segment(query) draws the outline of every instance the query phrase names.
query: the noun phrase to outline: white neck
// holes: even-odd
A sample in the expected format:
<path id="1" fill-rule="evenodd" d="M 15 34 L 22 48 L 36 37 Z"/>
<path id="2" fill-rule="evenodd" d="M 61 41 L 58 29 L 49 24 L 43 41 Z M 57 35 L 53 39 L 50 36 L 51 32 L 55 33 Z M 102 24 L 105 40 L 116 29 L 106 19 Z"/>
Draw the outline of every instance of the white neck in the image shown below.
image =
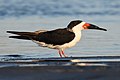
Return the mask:
<path id="1" fill-rule="evenodd" d="M 81 31 L 85 28 L 81 27 L 85 24 L 85 22 L 81 22 L 81 23 L 77 25 L 72 29 L 75 34 L 75 39 L 77 43 L 80 39 L 81 37 Z"/>
<path id="2" fill-rule="evenodd" d="M 73 27 L 72 29 L 74 33 L 78 32 L 84 29 L 83 26 L 86 22 L 81 22 L 81 23 Z"/>

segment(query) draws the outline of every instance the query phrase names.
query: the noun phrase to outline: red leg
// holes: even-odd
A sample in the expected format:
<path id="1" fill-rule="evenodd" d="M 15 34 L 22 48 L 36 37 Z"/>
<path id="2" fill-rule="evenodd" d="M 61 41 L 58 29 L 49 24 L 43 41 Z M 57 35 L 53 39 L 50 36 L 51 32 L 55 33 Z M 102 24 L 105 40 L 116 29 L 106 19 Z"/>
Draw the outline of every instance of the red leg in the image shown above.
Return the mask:
<path id="1" fill-rule="evenodd" d="M 62 55 L 59 49 L 59 54 L 61 58 L 62 56 Z"/>
<path id="2" fill-rule="evenodd" d="M 63 56 L 66 57 L 68 56 L 64 54 L 64 51 L 62 51 Z"/>

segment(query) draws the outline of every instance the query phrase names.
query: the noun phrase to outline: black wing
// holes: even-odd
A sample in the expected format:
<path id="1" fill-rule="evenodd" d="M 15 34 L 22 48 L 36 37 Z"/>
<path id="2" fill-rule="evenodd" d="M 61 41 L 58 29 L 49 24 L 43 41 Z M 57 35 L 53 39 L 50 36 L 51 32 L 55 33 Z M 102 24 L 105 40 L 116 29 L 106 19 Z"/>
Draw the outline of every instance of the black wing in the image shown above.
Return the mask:
<path id="1" fill-rule="evenodd" d="M 73 40 L 75 36 L 75 34 L 74 33 L 69 31 L 65 28 L 66 29 L 58 29 L 51 31 L 49 31 L 41 33 L 38 35 L 36 40 L 42 42 L 46 43 L 47 44 L 60 45 L 65 44 L 63 43 L 67 43 Z"/>

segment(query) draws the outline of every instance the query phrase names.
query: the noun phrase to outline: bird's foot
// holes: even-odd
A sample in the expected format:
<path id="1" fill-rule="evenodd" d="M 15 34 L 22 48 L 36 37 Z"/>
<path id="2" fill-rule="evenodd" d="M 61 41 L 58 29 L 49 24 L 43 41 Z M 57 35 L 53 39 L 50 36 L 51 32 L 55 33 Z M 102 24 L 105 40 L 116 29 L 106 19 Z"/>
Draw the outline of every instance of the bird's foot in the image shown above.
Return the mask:
<path id="1" fill-rule="evenodd" d="M 63 55 L 65 58 L 68 57 L 68 56 L 64 54 L 64 51 L 60 51 L 59 49 L 59 54 L 62 59 Z"/>

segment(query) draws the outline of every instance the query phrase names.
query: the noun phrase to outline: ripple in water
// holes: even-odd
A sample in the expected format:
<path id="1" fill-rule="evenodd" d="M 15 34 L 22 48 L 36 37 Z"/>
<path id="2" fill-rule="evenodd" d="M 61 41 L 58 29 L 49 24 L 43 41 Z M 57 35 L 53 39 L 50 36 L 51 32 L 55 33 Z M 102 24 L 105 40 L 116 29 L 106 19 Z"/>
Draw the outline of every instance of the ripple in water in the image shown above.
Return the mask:
<path id="1" fill-rule="evenodd" d="M 89 15 L 93 16 L 92 15 L 96 16 L 95 15 L 101 16 L 106 15 L 114 16 L 115 15 L 120 15 L 120 1 L 118 0 L 103 0 L 95 1 L 97 0 L 92 1 L 94 0 L 88 0 L 90 1 L 86 0 L 82 1 L 76 0 L 72 1 L 74 0 L 43 0 L 45 1 L 37 0 L 28 0 L 30 1 L 22 0 L 1 0 L 0 3 L 0 17 L 6 17 L 7 15 L 7 17 L 11 16 L 9 17 L 27 16 L 35 15 L 42 16 L 76 16 Z"/>

